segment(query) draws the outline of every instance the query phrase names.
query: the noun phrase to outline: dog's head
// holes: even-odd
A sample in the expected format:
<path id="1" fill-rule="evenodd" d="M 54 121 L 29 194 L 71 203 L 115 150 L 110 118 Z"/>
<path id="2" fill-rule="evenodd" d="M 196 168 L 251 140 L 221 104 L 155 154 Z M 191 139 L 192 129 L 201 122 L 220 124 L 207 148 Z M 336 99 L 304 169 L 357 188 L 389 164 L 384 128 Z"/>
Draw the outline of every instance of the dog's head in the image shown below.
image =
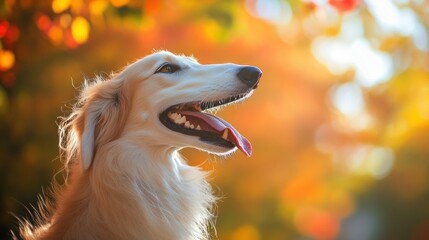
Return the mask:
<path id="1" fill-rule="evenodd" d="M 83 92 L 83 105 L 75 114 L 73 126 L 80 141 L 80 154 L 82 158 L 84 168 L 88 168 L 99 147 L 118 139 L 125 139 L 144 148 L 154 148 L 179 149 L 188 146 L 218 154 L 227 154 L 238 148 L 249 156 L 252 150 L 249 141 L 240 134 L 237 130 L 224 120 L 209 113 L 214 108 L 242 100 L 249 97 L 258 84 L 262 72 L 256 67 L 231 64 L 223 64 L 201 65 L 192 57 L 178 56 L 168 52 L 162 51 L 143 58 L 128 66 L 111 80 L 97 82 Z"/>

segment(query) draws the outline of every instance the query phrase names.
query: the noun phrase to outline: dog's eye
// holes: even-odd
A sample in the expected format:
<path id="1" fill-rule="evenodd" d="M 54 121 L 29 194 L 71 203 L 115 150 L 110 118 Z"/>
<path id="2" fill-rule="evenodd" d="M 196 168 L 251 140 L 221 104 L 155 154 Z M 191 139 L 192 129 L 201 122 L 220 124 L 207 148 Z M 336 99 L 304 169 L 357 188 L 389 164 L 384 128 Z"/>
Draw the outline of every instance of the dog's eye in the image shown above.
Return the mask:
<path id="1" fill-rule="evenodd" d="M 157 69 L 155 73 L 173 73 L 181 69 L 180 68 L 178 65 L 176 65 L 168 63 L 163 64 L 160 68 Z"/>

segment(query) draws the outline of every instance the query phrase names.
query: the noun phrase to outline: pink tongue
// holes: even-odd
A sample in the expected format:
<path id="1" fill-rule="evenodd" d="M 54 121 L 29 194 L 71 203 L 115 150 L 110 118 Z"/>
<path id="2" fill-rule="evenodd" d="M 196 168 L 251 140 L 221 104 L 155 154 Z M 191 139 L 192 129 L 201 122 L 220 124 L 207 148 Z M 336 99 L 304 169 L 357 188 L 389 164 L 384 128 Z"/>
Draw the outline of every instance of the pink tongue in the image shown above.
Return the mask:
<path id="1" fill-rule="evenodd" d="M 234 127 L 224 120 L 215 116 L 208 114 L 200 112 L 188 111 L 179 111 L 183 115 L 192 116 L 202 120 L 219 133 L 220 137 L 226 128 L 228 131 L 228 140 L 241 150 L 245 155 L 249 157 L 252 153 L 252 148 L 251 143 L 234 128 Z"/>

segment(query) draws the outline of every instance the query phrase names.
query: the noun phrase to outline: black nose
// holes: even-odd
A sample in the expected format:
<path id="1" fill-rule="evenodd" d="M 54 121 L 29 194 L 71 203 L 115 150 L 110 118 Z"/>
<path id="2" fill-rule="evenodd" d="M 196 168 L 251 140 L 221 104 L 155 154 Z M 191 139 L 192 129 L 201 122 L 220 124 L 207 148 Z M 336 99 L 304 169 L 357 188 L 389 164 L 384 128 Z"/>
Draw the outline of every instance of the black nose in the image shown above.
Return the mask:
<path id="1" fill-rule="evenodd" d="M 259 68 L 250 66 L 245 66 L 247 67 L 242 67 L 237 74 L 237 76 L 241 82 L 243 82 L 247 86 L 253 89 L 257 88 L 259 81 L 260 78 L 262 74 L 262 72 Z"/>

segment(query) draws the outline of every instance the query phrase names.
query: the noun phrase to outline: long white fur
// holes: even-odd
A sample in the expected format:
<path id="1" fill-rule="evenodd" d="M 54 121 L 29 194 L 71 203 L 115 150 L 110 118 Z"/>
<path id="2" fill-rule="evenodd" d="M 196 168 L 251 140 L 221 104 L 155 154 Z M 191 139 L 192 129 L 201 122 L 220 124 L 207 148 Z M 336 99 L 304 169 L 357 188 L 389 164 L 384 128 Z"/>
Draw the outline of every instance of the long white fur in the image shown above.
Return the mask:
<path id="1" fill-rule="evenodd" d="M 209 226 L 213 217 L 211 210 L 216 199 L 209 184 L 205 180 L 207 174 L 196 167 L 187 165 L 177 151 L 184 147 L 192 147 L 218 154 L 227 154 L 234 150 L 215 146 L 201 141 L 196 137 L 192 137 L 171 131 L 161 124 L 157 115 L 169 106 L 183 102 L 199 100 L 215 100 L 243 92 L 243 85 L 236 79 L 237 65 L 231 64 L 201 65 L 193 58 L 175 55 L 162 50 L 127 66 L 124 70 L 107 80 L 98 77 L 94 82 L 85 85 L 71 114 L 63 120 L 60 126 L 60 146 L 65 163 L 66 172 L 70 174 L 66 184 L 55 189 L 53 206 L 42 210 L 38 223 L 33 226 L 27 221 L 23 221 L 19 232 L 24 239 L 152 239 L 157 240 L 186 239 L 209 239 Z M 153 74 L 163 62 L 170 62 L 178 65 L 182 68 L 180 72 L 172 74 Z"/>

